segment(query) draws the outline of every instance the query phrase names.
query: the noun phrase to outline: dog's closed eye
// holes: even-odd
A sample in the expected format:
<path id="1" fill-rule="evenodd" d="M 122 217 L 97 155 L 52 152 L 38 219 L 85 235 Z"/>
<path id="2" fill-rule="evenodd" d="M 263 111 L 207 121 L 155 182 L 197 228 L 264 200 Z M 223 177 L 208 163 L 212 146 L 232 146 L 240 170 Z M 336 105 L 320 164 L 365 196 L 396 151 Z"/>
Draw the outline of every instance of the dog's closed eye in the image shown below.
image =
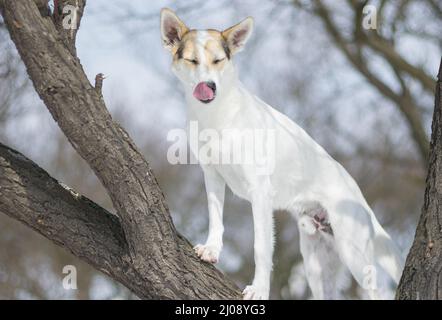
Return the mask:
<path id="1" fill-rule="evenodd" d="M 224 58 L 218 59 L 213 60 L 213 64 L 217 64 L 225 60 L 225 56 Z"/>
<path id="2" fill-rule="evenodd" d="M 195 65 L 198 65 L 199 61 L 198 63 L 198 60 L 194 59 L 185 59 L 185 61 L 189 62 Z"/>

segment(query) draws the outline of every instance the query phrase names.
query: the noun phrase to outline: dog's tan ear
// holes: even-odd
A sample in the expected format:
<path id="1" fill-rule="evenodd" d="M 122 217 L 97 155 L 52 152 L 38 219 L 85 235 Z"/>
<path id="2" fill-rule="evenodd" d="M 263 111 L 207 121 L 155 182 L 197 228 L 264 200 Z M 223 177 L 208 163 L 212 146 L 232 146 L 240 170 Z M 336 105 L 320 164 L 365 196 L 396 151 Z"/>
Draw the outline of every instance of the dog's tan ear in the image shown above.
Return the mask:
<path id="1" fill-rule="evenodd" d="M 231 53 L 233 54 L 242 50 L 245 44 L 249 38 L 251 34 L 253 29 L 254 21 L 252 17 L 248 17 L 239 23 L 223 31 L 222 34 L 226 41 Z"/>
<path id="2" fill-rule="evenodd" d="M 161 24 L 161 34 L 162 40 L 164 47 L 171 51 L 178 45 L 182 38 L 189 30 L 186 26 L 178 17 L 173 11 L 167 8 L 163 8 L 161 11 L 160 26 Z"/>

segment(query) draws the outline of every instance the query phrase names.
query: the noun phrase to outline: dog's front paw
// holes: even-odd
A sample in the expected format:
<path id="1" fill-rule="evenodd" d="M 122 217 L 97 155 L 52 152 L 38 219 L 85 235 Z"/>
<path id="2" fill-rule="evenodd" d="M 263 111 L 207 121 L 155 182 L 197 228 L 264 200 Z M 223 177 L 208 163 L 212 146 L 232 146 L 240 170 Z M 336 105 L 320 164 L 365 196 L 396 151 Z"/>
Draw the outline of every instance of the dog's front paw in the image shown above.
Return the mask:
<path id="1" fill-rule="evenodd" d="M 195 252 L 201 260 L 214 264 L 218 262 L 220 253 L 221 250 L 216 246 L 211 245 L 207 244 L 203 245 L 199 244 L 194 247 Z"/>
<path id="2" fill-rule="evenodd" d="M 249 285 L 244 289 L 243 294 L 243 299 L 246 300 L 268 300 L 269 298 L 269 289 L 265 288 L 261 286 L 253 285 Z"/>

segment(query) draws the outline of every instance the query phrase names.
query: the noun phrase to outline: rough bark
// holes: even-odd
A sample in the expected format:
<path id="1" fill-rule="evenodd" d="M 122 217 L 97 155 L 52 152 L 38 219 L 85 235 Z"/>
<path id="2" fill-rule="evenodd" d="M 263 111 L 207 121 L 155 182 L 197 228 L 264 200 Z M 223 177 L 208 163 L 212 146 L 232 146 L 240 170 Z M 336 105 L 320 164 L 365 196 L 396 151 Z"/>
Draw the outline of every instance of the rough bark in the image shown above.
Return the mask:
<path id="1" fill-rule="evenodd" d="M 432 126 L 432 132 L 430 148 L 429 164 L 423 208 L 412 247 L 408 255 L 405 268 L 397 292 L 397 299 L 442 299 L 442 60 L 441 62 L 436 89 L 435 105 Z"/>
<path id="2" fill-rule="evenodd" d="M 88 199 L 80 195 L 49 176 L 46 172 L 20 153 L 5 146 L 0 143 L 0 212 L 4 213 L 14 219 L 18 220 L 85 260 L 93 266 L 107 274 L 119 279 L 129 287 L 131 282 L 126 281 L 137 275 L 131 267 L 123 232 L 118 217 L 101 208 Z M 143 289 L 130 288 L 135 292 L 142 293 Z M 127 272 L 132 275 L 127 277 Z"/>
<path id="3" fill-rule="evenodd" d="M 87 257 L 70 247 L 72 242 L 65 239 L 63 233 L 42 233 L 47 237 L 69 248 L 72 252 L 100 269 L 107 270 L 110 275 L 133 290 L 142 298 L 239 298 L 240 294 L 236 286 L 213 267 L 200 261 L 196 257 L 189 242 L 177 233 L 170 216 L 164 197 L 148 164 L 126 132 L 112 120 L 99 91 L 90 84 L 75 53 L 75 38 L 77 30 L 64 30 L 61 22 L 63 5 L 78 3 L 78 26 L 86 1 L 82 0 L 59 0 L 55 16 L 42 16 L 33 0 L 0 0 L 0 10 L 12 39 L 16 46 L 37 92 L 64 133 L 77 152 L 87 161 L 108 192 L 118 214 L 125 241 L 124 248 L 125 254 L 112 259 L 120 259 L 121 265 L 102 265 L 99 259 L 93 261 L 93 253 Z M 133 270 L 133 275 L 124 281 L 115 274 L 118 270 Z M 27 220 L 10 205 L 8 214 L 28 224 Z M 68 218 L 64 221 L 61 214 L 59 224 L 67 223 Z M 100 228 L 96 224 L 89 224 L 90 229 Z M 113 252 L 101 253 L 107 256 L 113 256 Z M 5 202 L 5 198 L 0 195 L 0 202 Z M 82 237 L 78 237 L 77 242 L 85 241 Z M 34 229 L 37 224 L 30 224 Z M 115 234 L 115 239 L 122 237 Z"/>

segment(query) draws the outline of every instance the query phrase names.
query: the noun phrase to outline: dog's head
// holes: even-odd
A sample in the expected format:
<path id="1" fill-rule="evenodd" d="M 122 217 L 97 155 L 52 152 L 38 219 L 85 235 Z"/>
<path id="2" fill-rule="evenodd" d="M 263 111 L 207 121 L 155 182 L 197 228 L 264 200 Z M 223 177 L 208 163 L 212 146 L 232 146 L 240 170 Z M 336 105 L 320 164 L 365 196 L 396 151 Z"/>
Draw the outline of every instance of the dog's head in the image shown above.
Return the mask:
<path id="1" fill-rule="evenodd" d="M 172 68 L 174 72 L 184 85 L 186 90 L 191 93 L 196 100 L 202 103 L 210 103 L 228 89 L 235 77 L 235 72 L 231 60 L 234 54 L 242 50 L 246 42 L 249 38 L 253 28 L 253 19 L 250 17 L 231 27 L 223 31 L 211 30 L 190 30 L 178 17 L 172 10 L 164 8 L 161 12 L 161 34 L 164 47 L 170 51 L 173 57 L 173 63 Z"/>

